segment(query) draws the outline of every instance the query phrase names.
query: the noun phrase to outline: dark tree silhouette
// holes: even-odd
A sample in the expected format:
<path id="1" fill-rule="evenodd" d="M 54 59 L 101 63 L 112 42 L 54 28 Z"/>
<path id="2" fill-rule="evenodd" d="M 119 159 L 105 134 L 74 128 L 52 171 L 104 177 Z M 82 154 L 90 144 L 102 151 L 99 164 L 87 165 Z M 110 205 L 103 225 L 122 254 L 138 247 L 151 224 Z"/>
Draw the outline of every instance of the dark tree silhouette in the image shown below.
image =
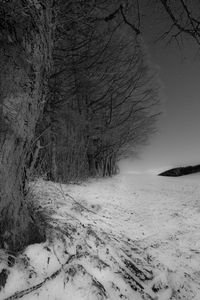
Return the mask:
<path id="1" fill-rule="evenodd" d="M 155 129 L 155 122 L 158 115 L 159 95 L 159 85 L 156 79 L 156 74 L 151 65 L 142 40 L 136 27 L 131 23 L 126 15 L 126 10 L 120 4 L 106 3 L 102 1 L 95 1 L 88 7 L 83 4 L 70 3 L 67 7 L 67 11 L 61 9 L 59 18 L 62 26 L 58 26 L 56 45 L 54 51 L 54 72 L 49 83 L 50 87 L 50 93 L 45 115 L 39 126 L 39 136 L 46 128 L 50 128 L 43 137 L 42 145 L 48 145 L 48 150 L 44 147 L 39 160 L 43 172 L 47 173 L 50 179 L 66 181 L 81 177 L 98 175 L 103 176 L 115 174 L 117 170 L 116 163 L 123 155 L 127 155 L 132 147 L 145 142 Z M 73 18 L 69 18 L 68 13 L 69 10 Z M 106 13 L 114 9 L 114 13 Z M 99 8 L 100 2 L 103 6 Z"/>

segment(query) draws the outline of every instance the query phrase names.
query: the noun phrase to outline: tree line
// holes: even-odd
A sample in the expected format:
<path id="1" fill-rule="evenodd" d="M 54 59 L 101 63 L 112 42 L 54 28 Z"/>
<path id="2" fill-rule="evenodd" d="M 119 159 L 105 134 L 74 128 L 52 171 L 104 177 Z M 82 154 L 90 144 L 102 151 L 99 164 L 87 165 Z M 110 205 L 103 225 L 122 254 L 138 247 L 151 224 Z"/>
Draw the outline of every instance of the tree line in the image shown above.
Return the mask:
<path id="1" fill-rule="evenodd" d="M 60 24 L 56 29 L 56 35 L 55 46 L 53 50 L 53 73 L 50 77 L 49 84 L 49 98 L 46 104 L 44 115 L 38 126 L 38 136 L 45 132 L 41 139 L 41 151 L 35 168 L 52 180 L 65 182 L 84 178 L 90 176 L 109 176 L 117 173 L 117 162 L 123 157 L 129 155 L 132 149 L 145 142 L 155 130 L 155 122 L 159 113 L 159 85 L 156 72 L 151 65 L 143 41 L 137 34 L 124 20 L 127 8 L 122 8 L 124 12 L 117 15 L 114 20 L 109 17 L 109 13 L 117 6 L 114 1 L 107 3 L 103 1 L 79 2 L 74 2 L 62 9 L 59 13 Z"/>

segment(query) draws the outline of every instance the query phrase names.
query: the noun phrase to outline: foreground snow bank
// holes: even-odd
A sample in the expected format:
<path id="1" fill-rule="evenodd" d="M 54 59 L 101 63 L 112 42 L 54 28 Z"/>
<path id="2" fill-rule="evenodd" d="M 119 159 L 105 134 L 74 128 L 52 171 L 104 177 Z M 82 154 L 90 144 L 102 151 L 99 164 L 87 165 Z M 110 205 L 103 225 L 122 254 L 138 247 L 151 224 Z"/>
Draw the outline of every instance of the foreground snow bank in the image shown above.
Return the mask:
<path id="1" fill-rule="evenodd" d="M 110 179 L 93 180 L 81 185 L 64 185 L 54 184 L 50 182 L 38 181 L 31 185 L 36 195 L 34 201 L 38 211 L 42 212 L 44 222 L 46 223 L 47 237 L 46 243 L 29 246 L 25 251 L 16 257 L 2 251 L 0 256 L 0 287 L 0 299 L 56 299 L 85 300 L 108 299 L 112 300 L 123 299 L 137 300 L 146 299 L 170 300 L 177 299 L 200 300 L 200 202 L 199 198 L 200 188 L 199 182 L 188 178 L 180 179 L 157 177 L 153 175 L 139 175 L 123 174 Z"/>

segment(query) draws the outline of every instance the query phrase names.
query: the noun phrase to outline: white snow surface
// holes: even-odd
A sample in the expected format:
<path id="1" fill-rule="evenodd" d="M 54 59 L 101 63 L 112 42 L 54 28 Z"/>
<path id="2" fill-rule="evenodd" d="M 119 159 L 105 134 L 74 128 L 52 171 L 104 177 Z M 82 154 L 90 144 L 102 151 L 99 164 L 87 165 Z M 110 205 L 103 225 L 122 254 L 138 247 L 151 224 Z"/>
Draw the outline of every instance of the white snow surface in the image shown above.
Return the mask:
<path id="1" fill-rule="evenodd" d="M 4 270 L 8 273 L 6 283 L 1 286 L 2 280 L 0 275 L 0 299 L 55 300 L 116 300 L 120 299 L 133 300 L 149 299 L 160 300 L 200 300 L 200 178 L 199 174 L 177 178 L 162 177 L 150 174 L 129 174 L 120 175 L 107 179 L 95 179 L 79 185 L 62 185 L 39 180 L 31 184 L 35 197 L 34 201 L 37 211 L 41 211 L 46 225 L 47 241 L 42 244 L 31 245 L 16 257 L 13 257 L 14 263 L 8 263 L 13 256 L 0 249 L 0 273 Z"/>

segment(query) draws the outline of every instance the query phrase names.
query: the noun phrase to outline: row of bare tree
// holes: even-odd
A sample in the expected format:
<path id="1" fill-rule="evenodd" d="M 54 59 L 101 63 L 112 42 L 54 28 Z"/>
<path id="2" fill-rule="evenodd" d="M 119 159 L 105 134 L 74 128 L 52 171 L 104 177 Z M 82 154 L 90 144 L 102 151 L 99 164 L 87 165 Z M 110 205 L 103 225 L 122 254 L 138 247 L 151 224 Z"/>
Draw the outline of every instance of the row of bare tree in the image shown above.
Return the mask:
<path id="1" fill-rule="evenodd" d="M 42 135 L 41 142 L 41 150 L 36 166 L 42 174 L 46 173 L 49 179 L 62 181 L 77 180 L 90 176 L 109 176 L 117 172 L 117 161 L 128 154 L 140 144 L 145 143 L 155 129 L 155 122 L 159 112 L 159 86 L 156 71 L 150 64 L 142 39 L 128 21 L 129 15 L 125 6 L 116 11 L 116 5 L 114 1 L 107 2 L 98 0 L 86 3 L 80 2 L 78 6 L 75 1 L 59 12 L 59 19 L 63 21 L 57 28 L 55 46 L 53 53 L 54 65 L 54 72 L 51 76 L 49 83 L 50 88 L 49 97 L 43 118 L 38 125 L 38 136 Z M 111 11 L 115 11 L 115 16 L 110 17 Z"/>

